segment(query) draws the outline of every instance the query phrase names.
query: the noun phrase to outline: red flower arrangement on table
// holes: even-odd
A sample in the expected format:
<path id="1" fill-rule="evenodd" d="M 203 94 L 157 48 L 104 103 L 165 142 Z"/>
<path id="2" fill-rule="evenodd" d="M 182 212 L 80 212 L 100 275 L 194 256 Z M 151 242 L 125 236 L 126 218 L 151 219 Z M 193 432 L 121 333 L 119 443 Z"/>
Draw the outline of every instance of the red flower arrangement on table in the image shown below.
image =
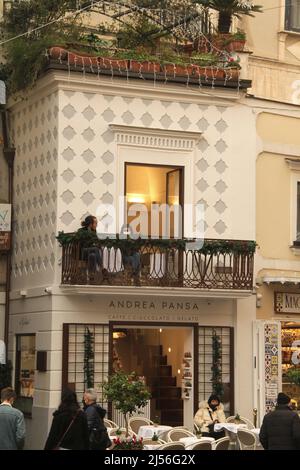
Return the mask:
<path id="1" fill-rule="evenodd" d="M 137 439 L 136 436 L 132 436 L 134 437 L 129 437 L 120 439 L 119 437 L 113 439 L 113 448 L 112 450 L 140 449 L 141 451 L 143 448 L 143 438 Z"/>

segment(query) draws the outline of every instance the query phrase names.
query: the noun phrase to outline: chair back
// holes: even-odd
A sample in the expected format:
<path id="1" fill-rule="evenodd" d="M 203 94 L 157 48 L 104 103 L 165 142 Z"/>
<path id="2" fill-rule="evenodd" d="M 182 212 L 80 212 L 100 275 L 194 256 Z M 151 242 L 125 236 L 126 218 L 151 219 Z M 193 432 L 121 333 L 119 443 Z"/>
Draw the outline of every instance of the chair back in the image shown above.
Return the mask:
<path id="1" fill-rule="evenodd" d="M 104 418 L 104 424 L 106 428 L 118 428 L 118 425 L 114 422 L 108 419 Z"/>
<path id="2" fill-rule="evenodd" d="M 211 441 L 204 441 L 204 439 L 197 441 L 190 445 L 186 446 L 185 450 L 212 450 L 212 445 Z"/>
<path id="3" fill-rule="evenodd" d="M 180 442 L 171 442 L 167 443 L 157 447 L 157 450 L 184 450 L 185 448 L 184 444 Z"/>
<path id="4" fill-rule="evenodd" d="M 215 450 L 228 450 L 229 448 L 230 441 L 229 437 L 225 437 L 217 440 L 215 446 Z"/>
<path id="5" fill-rule="evenodd" d="M 130 417 L 128 423 L 129 429 L 137 435 L 140 427 L 142 426 L 149 425 L 153 425 L 153 422 L 147 418 L 141 417 Z"/>
<path id="6" fill-rule="evenodd" d="M 193 433 L 185 429 L 179 428 L 175 429 L 173 429 L 168 432 L 167 437 L 167 441 L 170 442 L 176 442 L 185 437 L 195 437 Z"/>
<path id="7" fill-rule="evenodd" d="M 254 424 L 248 419 L 244 417 L 240 417 L 240 424 L 244 424 L 248 426 L 246 427 L 250 430 L 255 428 Z M 226 422 L 230 423 L 234 423 L 236 419 L 235 416 L 231 416 L 226 419 Z"/>
<path id="8" fill-rule="evenodd" d="M 256 448 L 256 439 L 255 434 L 250 431 L 245 429 L 246 430 L 238 430 L 237 434 L 237 438 L 240 449 L 241 450 L 255 450 Z"/>

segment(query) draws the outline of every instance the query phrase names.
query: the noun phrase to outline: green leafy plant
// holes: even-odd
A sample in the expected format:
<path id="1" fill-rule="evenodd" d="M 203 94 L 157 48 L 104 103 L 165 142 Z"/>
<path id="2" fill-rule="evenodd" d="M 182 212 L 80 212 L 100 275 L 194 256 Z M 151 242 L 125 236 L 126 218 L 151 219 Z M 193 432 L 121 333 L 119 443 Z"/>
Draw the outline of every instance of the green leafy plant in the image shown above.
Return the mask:
<path id="1" fill-rule="evenodd" d="M 6 76 L 8 89 L 11 92 L 15 92 L 33 84 L 46 64 L 47 62 L 46 52 L 47 48 L 56 44 L 62 45 L 69 41 L 79 40 L 80 34 L 80 24 L 76 15 L 65 20 L 67 12 L 75 7 L 74 1 L 68 0 L 24 0 L 21 2 L 12 2 L 10 8 L 3 18 L 1 25 L 3 39 L 8 39 L 27 32 L 29 33 L 4 45 L 4 51 L 5 64 L 0 65 L 0 76 Z M 41 30 L 35 29 L 45 24 L 49 25 Z"/>
<path id="2" fill-rule="evenodd" d="M 86 386 L 86 388 L 92 388 L 94 385 L 94 337 L 92 333 L 90 332 L 89 328 L 85 328 L 84 339 L 84 382 Z"/>
<path id="3" fill-rule="evenodd" d="M 286 374 L 289 380 L 296 385 L 300 385 L 300 369 L 292 368 L 290 368 L 287 372 Z"/>
<path id="4" fill-rule="evenodd" d="M 115 433 L 117 436 L 123 435 L 122 434 L 122 430 L 119 428 L 118 428 Z"/>
<path id="5" fill-rule="evenodd" d="M 222 382 L 222 366 L 221 368 L 222 360 L 222 346 L 220 336 L 217 335 L 215 330 L 213 330 L 212 343 L 212 368 L 211 366 L 212 373 L 212 377 L 211 381 L 212 381 L 213 392 L 221 398 L 224 393 L 224 388 Z"/>
<path id="6" fill-rule="evenodd" d="M 219 12 L 218 21 L 218 31 L 221 33 L 229 33 L 233 16 L 239 18 L 243 15 L 254 16 L 253 13 L 262 12 L 262 6 L 258 5 L 248 2 L 240 0 L 194 0 L 194 3 L 203 5 L 204 6 L 215 10 Z"/>
<path id="7" fill-rule="evenodd" d="M 155 433 L 154 433 L 151 440 L 155 442 L 159 441 L 157 440 L 159 439 L 157 434 Z"/>
<path id="8" fill-rule="evenodd" d="M 119 371 L 109 377 L 109 381 L 103 384 L 103 389 L 104 395 L 108 401 L 114 403 L 115 408 L 123 414 L 125 422 L 126 432 L 126 438 L 128 435 L 128 419 L 133 413 L 138 412 L 139 408 L 145 407 L 151 396 L 143 380 L 140 379 L 135 372 L 127 374 L 122 371 Z"/>
<path id="9" fill-rule="evenodd" d="M 219 61 L 220 63 L 220 59 L 216 54 L 210 53 L 204 53 L 198 54 L 200 53 L 194 53 L 191 57 L 191 61 L 196 64 L 204 66 L 217 65 Z"/>

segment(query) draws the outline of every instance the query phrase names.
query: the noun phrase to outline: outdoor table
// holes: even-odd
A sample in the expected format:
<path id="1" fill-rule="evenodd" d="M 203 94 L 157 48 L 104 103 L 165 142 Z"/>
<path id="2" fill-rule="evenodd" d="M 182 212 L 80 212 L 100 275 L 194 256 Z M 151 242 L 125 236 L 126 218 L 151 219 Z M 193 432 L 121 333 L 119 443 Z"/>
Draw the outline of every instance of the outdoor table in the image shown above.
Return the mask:
<path id="1" fill-rule="evenodd" d="M 138 434 L 138 438 L 148 439 L 152 439 L 155 433 L 158 437 L 162 434 L 172 429 L 172 427 L 170 426 L 160 425 L 156 426 L 152 425 L 144 425 L 139 428 Z"/>
<path id="2" fill-rule="evenodd" d="M 232 433 L 237 434 L 237 431 L 240 429 L 248 429 L 247 426 L 247 424 L 240 424 L 230 423 L 224 422 L 226 423 L 216 423 L 214 426 L 214 431 L 217 432 L 222 430 L 223 429 L 224 429 Z"/>
<path id="3" fill-rule="evenodd" d="M 230 440 L 229 450 L 234 450 L 238 449 L 237 435 L 237 431 L 240 429 L 248 429 L 246 424 L 240 424 L 230 423 L 224 422 L 226 423 L 216 423 L 214 427 L 214 431 L 217 432 L 223 430 L 221 429 L 225 429 Z"/>
<path id="4" fill-rule="evenodd" d="M 158 450 L 156 449 L 162 445 L 161 443 L 156 444 L 152 443 L 154 444 L 145 444 L 144 446 L 144 450 Z"/>
<path id="5" fill-rule="evenodd" d="M 186 449 L 190 446 L 196 442 L 201 442 L 201 441 L 205 442 L 210 441 L 212 446 L 212 450 L 216 449 L 215 448 L 215 439 L 211 437 L 205 437 L 197 438 L 196 436 L 194 437 L 190 436 L 192 437 L 188 437 L 180 438 L 179 441 L 180 442 L 184 443 Z"/>

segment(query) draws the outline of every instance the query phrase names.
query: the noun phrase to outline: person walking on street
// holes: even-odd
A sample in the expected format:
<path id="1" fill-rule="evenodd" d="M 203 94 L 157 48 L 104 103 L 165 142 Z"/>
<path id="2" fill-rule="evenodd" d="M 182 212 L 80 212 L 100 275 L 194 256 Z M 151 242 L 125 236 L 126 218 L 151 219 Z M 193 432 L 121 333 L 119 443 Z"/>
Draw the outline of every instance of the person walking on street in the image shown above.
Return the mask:
<path id="1" fill-rule="evenodd" d="M 100 405 L 96 403 L 97 399 L 97 395 L 94 389 L 87 389 L 84 394 L 83 398 L 85 413 L 86 413 L 89 431 L 90 450 L 104 450 L 111 446 L 111 442 L 110 440 L 103 420 L 107 411 L 100 406 Z"/>
<path id="2" fill-rule="evenodd" d="M 77 399 L 76 393 L 71 390 L 67 389 L 62 392 L 61 404 L 58 409 L 53 413 L 53 419 L 52 424 L 45 446 L 45 450 L 56 450 L 60 448 L 70 450 L 89 450 L 89 434 L 86 416 L 84 412 L 80 408 Z"/>
<path id="3" fill-rule="evenodd" d="M 20 450 L 23 448 L 25 439 L 25 422 L 23 413 L 19 410 L 12 407 L 13 404 L 17 396 L 15 392 L 12 388 L 8 387 L 1 390 L 0 419 L 0 450 Z"/>
<path id="4" fill-rule="evenodd" d="M 283 393 L 279 393 L 277 399 L 277 405 L 275 410 L 265 415 L 263 421 L 260 431 L 259 438 L 262 445 L 265 450 L 300 450 L 300 419 L 297 413 L 291 409 L 289 405 L 290 401 L 290 397 Z"/>

